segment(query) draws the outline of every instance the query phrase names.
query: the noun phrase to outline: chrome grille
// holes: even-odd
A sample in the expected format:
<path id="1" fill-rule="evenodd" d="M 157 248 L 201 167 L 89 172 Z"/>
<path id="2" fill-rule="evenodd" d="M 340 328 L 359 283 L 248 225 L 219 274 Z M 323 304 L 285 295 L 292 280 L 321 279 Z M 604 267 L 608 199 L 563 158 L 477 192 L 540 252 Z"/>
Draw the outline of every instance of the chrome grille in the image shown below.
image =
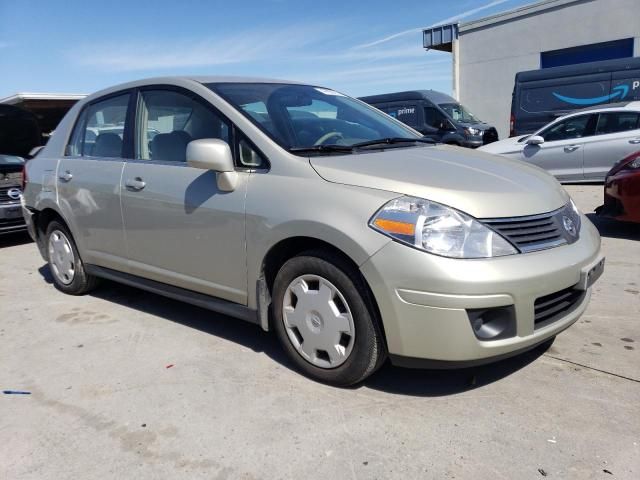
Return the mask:
<path id="1" fill-rule="evenodd" d="M 536 299 L 534 306 L 535 314 L 534 319 L 535 329 L 543 327 L 557 320 L 574 309 L 577 304 L 584 298 L 585 291 L 575 289 L 573 286 L 559 291 Z"/>
<path id="2" fill-rule="evenodd" d="M 570 204 L 558 210 L 543 214 L 519 217 L 485 219 L 481 221 L 505 238 L 522 252 L 525 253 L 554 247 L 575 242 L 579 237 L 580 223 L 579 217 L 573 210 Z M 564 227 L 565 217 L 576 223 L 577 232 L 574 236 Z"/>
<path id="3" fill-rule="evenodd" d="M 483 143 L 484 145 L 492 143 L 498 140 L 498 134 L 495 128 L 490 128 L 486 130 L 485 129 L 483 136 Z"/>
<path id="4" fill-rule="evenodd" d="M 18 230 L 22 230 L 26 228 L 25 222 L 22 217 L 11 219 L 0 219 L 0 233 L 6 233 Z"/>

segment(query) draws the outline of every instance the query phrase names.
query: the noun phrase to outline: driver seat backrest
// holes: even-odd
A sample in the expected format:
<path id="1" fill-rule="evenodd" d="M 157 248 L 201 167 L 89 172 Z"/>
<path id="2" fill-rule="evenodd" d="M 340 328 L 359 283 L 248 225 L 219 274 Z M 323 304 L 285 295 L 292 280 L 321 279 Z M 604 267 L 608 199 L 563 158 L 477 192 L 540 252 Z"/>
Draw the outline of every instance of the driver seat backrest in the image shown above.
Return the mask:
<path id="1" fill-rule="evenodd" d="M 96 138 L 90 155 L 98 157 L 122 157 L 122 148 L 123 144 L 122 140 L 118 134 L 111 132 L 99 134 Z"/>
<path id="2" fill-rule="evenodd" d="M 151 143 L 151 159 L 154 160 L 180 162 L 186 162 L 186 150 L 187 144 L 191 141 L 191 137 L 187 132 L 179 130 L 181 131 L 173 131 L 169 133 L 155 135 Z"/>

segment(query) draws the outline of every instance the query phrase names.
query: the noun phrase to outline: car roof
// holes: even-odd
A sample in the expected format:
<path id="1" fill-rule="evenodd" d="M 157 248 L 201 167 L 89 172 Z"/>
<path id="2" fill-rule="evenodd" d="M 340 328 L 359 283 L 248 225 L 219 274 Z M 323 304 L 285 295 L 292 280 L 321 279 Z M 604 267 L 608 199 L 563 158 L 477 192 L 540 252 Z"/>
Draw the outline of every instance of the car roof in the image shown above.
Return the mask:
<path id="1" fill-rule="evenodd" d="M 620 102 L 608 104 L 581 109 L 571 111 L 546 124 L 543 128 L 560 120 L 583 114 L 588 113 L 598 113 L 610 111 L 622 111 L 626 110 L 640 112 L 640 101 L 632 101 L 628 102 Z"/>
<path id="2" fill-rule="evenodd" d="M 582 109 L 574 110 L 551 121 L 536 130 L 541 131 L 551 125 L 565 119 L 587 113 L 597 113 L 611 111 L 622 111 L 626 110 L 640 112 L 640 101 L 631 101 L 627 102 L 620 102 L 602 105 Z"/>
<path id="3" fill-rule="evenodd" d="M 189 76 L 185 77 L 203 84 L 208 83 L 265 83 L 288 84 L 303 84 L 303 83 L 294 81 L 278 79 L 258 77 L 240 76 Z"/>
<path id="4" fill-rule="evenodd" d="M 640 101 L 629 101 L 625 102 L 619 102 L 588 107 L 572 111 L 571 113 L 577 113 L 594 112 L 605 111 L 611 109 L 636 110 L 640 110 Z"/>
<path id="5" fill-rule="evenodd" d="M 413 90 L 411 91 L 406 91 L 360 97 L 358 98 L 367 103 L 374 103 L 393 102 L 409 100 L 420 100 L 427 99 L 436 104 L 445 103 L 457 103 L 456 100 L 448 95 L 438 91 L 432 90 Z"/>
<path id="6" fill-rule="evenodd" d="M 304 85 L 304 83 L 287 80 L 266 78 L 242 76 L 208 76 L 196 75 L 192 76 L 184 75 L 182 76 L 168 76 L 145 78 L 116 85 L 107 88 L 93 93 L 85 98 L 82 102 L 87 103 L 103 96 L 132 88 L 154 85 L 170 85 L 181 86 L 186 88 L 193 87 L 194 82 L 199 84 L 232 83 L 270 83 L 279 84 Z"/>

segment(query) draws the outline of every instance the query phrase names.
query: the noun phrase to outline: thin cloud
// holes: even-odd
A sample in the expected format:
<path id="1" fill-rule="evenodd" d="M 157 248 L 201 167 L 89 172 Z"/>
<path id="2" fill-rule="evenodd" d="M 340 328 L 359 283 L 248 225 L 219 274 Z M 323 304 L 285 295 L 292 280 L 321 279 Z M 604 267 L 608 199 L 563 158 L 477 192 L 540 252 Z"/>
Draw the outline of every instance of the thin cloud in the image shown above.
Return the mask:
<path id="1" fill-rule="evenodd" d="M 361 80 L 365 79 L 368 82 L 377 77 L 384 76 L 391 76 L 395 78 L 401 77 L 421 71 L 430 71 L 439 70 L 438 65 L 445 66 L 444 62 L 439 61 L 430 63 L 422 62 L 392 63 L 386 65 L 371 67 L 357 68 L 346 70 L 337 70 L 333 72 L 326 73 L 314 74 L 314 77 L 325 81 L 348 80 Z M 444 68 L 440 67 L 442 72 L 449 71 L 449 66 Z M 436 68 L 433 68 L 435 63 Z"/>
<path id="2" fill-rule="evenodd" d="M 303 48 L 315 40 L 312 29 L 305 27 L 305 29 L 297 28 L 281 29 L 277 31 L 255 31 L 223 37 L 167 43 L 149 40 L 133 45 L 129 44 L 115 47 L 111 44 L 102 44 L 86 46 L 79 54 L 74 54 L 72 59 L 77 64 L 99 68 L 103 70 L 119 72 L 215 66 L 246 63 L 281 56 Z"/>
<path id="3" fill-rule="evenodd" d="M 406 30 L 393 34 L 377 40 L 356 46 L 354 49 L 363 49 L 382 44 L 403 36 L 414 33 L 423 31 L 424 29 L 429 28 L 463 19 L 473 15 L 479 12 L 504 3 L 511 0 L 495 0 L 487 4 L 469 10 L 448 18 L 444 19 L 425 27 L 419 27 Z"/>
<path id="4" fill-rule="evenodd" d="M 7 48 L 11 45 L 10 44 L 9 42 L 0 41 L 0 49 Z"/>

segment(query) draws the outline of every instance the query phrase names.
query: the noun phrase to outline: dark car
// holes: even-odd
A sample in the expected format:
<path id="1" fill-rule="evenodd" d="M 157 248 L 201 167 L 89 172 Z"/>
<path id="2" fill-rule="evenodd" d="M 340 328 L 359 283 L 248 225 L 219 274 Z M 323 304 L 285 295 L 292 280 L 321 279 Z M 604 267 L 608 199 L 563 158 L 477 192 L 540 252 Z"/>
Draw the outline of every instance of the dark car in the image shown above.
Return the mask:
<path id="1" fill-rule="evenodd" d="M 26 230 L 26 226 L 22 215 L 21 204 L 21 186 L 22 172 L 25 161 L 21 157 L 10 155 L 0 155 L 0 234 L 10 233 L 15 231 Z"/>
<path id="2" fill-rule="evenodd" d="M 4 105 L 0 104 L 0 154 L 18 156 L 27 158 L 31 150 L 36 147 L 42 145 L 42 139 L 41 132 L 36 115 L 24 109 L 10 105 Z"/>
<path id="3" fill-rule="evenodd" d="M 360 99 L 408 125 L 421 133 L 426 137 L 438 142 L 466 147 L 475 148 L 498 140 L 497 130 L 492 126 L 481 121 L 453 98 L 443 93 L 432 90 L 418 90 L 361 97 Z"/>
<path id="4" fill-rule="evenodd" d="M 612 218 L 623 221 L 640 223 L 640 150 L 618 162 L 608 173 L 606 177 L 604 191 L 604 204 L 596 209 L 597 215 Z"/>

